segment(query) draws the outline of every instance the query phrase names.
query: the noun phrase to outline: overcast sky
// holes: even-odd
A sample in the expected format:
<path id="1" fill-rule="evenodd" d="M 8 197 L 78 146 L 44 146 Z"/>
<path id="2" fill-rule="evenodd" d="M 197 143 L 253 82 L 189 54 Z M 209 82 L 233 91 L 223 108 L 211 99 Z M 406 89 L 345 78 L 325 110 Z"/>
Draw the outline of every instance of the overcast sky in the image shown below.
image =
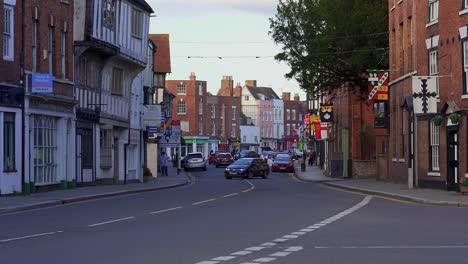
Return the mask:
<path id="1" fill-rule="evenodd" d="M 168 80 L 187 79 L 191 72 L 195 72 L 198 80 L 204 80 L 208 82 L 208 91 L 215 93 L 219 89 L 222 77 L 226 75 L 233 76 L 234 82 L 244 84 L 244 80 L 257 80 L 258 86 L 271 86 L 281 97 L 281 92 L 300 93 L 301 100 L 305 100 L 305 93 L 300 90 L 297 82 L 285 79 L 284 75 L 289 69 L 287 65 L 279 63 L 272 58 L 281 50 L 273 42 L 268 34 L 269 28 L 269 19 L 275 15 L 277 0 L 147 0 L 155 12 L 155 17 L 151 18 L 150 33 L 170 33 L 171 45 L 171 56 L 172 74 L 168 75 Z M 186 58 L 189 56 L 200 56 L 206 58 Z M 248 57 L 246 58 L 226 58 L 228 57 Z M 261 58 L 249 58 L 258 56 Z"/>

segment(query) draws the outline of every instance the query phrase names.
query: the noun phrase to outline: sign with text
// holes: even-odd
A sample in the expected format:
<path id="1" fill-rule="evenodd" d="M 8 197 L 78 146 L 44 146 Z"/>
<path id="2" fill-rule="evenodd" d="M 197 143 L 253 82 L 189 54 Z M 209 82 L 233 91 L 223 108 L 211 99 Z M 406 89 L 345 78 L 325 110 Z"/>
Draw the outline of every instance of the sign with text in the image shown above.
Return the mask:
<path id="1" fill-rule="evenodd" d="M 147 110 L 146 111 L 143 118 L 143 122 L 145 127 L 151 127 L 154 132 L 154 128 L 159 128 L 161 125 L 161 105 L 146 105 Z"/>
<path id="2" fill-rule="evenodd" d="M 32 93 L 52 93 L 53 91 L 53 78 L 52 74 L 32 74 Z"/>

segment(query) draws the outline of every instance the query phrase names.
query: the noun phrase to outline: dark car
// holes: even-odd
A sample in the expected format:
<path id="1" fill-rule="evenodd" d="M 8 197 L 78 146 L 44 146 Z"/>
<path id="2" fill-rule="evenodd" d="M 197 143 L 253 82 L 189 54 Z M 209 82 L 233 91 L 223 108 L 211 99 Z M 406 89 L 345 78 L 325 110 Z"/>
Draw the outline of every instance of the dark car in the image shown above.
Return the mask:
<path id="1" fill-rule="evenodd" d="M 256 158 L 260 157 L 260 155 L 254 151 L 248 150 L 244 150 L 239 153 L 239 158 Z"/>
<path id="2" fill-rule="evenodd" d="M 272 164 L 272 172 L 280 171 L 289 172 L 294 172 L 294 167 L 292 159 L 288 156 L 290 155 L 279 154 L 281 155 L 277 155 L 277 156 Z"/>
<path id="3" fill-rule="evenodd" d="M 217 168 L 220 166 L 227 166 L 233 163 L 234 161 L 234 159 L 230 153 L 218 153 L 215 157 L 215 163 Z"/>
<path id="4" fill-rule="evenodd" d="M 226 179 L 231 179 L 235 177 L 251 178 L 255 176 L 259 176 L 265 178 L 266 178 L 269 173 L 269 167 L 267 163 L 264 159 L 258 158 L 242 158 L 229 165 L 225 170 L 225 175 Z"/>

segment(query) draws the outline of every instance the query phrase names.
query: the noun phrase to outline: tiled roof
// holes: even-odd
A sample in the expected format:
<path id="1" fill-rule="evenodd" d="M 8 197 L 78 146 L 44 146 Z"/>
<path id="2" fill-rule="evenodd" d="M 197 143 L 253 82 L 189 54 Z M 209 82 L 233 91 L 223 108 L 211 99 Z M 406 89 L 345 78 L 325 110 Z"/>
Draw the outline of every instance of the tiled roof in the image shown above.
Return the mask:
<path id="1" fill-rule="evenodd" d="M 262 100 L 261 96 L 262 94 L 265 96 L 264 100 L 280 99 L 280 98 L 274 91 L 271 87 L 262 87 L 246 86 L 247 88 L 257 101 L 258 100 Z"/>
<path id="2" fill-rule="evenodd" d="M 158 73 L 171 73 L 171 68 L 170 49 L 169 34 L 149 34 L 149 38 L 154 41 L 157 45 L 158 46 L 157 51 L 154 56 L 154 71 Z"/>

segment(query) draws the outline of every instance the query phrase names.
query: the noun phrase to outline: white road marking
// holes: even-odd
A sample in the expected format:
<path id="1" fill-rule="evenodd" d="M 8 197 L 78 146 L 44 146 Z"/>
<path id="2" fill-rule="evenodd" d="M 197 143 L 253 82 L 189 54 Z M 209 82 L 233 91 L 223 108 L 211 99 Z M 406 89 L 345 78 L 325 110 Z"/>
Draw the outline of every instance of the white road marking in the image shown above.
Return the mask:
<path id="1" fill-rule="evenodd" d="M 277 252 L 270 255 L 270 256 L 275 257 L 284 257 L 292 253 L 293 252 L 284 252 L 280 251 L 282 252 Z"/>
<path id="2" fill-rule="evenodd" d="M 235 256 L 223 256 L 221 257 L 213 258 L 213 260 L 218 261 L 225 261 L 230 260 L 235 258 Z"/>
<path id="3" fill-rule="evenodd" d="M 460 246 L 363 246 L 352 246 L 342 247 L 340 248 L 347 249 L 455 249 L 468 248 L 468 246 L 458 245 Z"/>
<path id="4" fill-rule="evenodd" d="M 243 256 L 247 255 L 253 252 L 251 251 L 240 251 L 236 252 L 230 254 L 232 255 L 241 256 Z"/>
<path id="5" fill-rule="evenodd" d="M 166 209 L 158 211 L 150 212 L 150 214 L 156 214 L 170 211 L 180 209 L 184 207 L 180 206 L 179 207 L 169 208 L 171 209 Z"/>
<path id="6" fill-rule="evenodd" d="M 299 230 L 302 232 L 308 232 L 313 231 L 316 229 L 314 228 L 306 228 L 304 229 Z"/>
<path id="7" fill-rule="evenodd" d="M 288 239 L 294 239 L 299 237 L 296 235 L 286 235 L 282 237 Z"/>
<path id="8" fill-rule="evenodd" d="M 128 220 L 135 218 L 134 216 L 130 216 L 132 217 L 128 217 L 117 219 L 104 222 L 93 224 L 88 225 L 88 227 L 92 227 L 108 224 L 112 223 L 117 222 Z"/>
<path id="9" fill-rule="evenodd" d="M 248 180 L 243 180 L 245 181 L 251 186 L 251 190 L 252 190 L 256 187 Z"/>
<path id="10" fill-rule="evenodd" d="M 265 249 L 265 247 L 262 247 L 259 246 L 255 247 L 251 247 L 244 249 L 247 251 L 259 251 Z"/>
<path id="11" fill-rule="evenodd" d="M 194 203 L 193 204 L 193 205 L 197 205 L 209 202 L 214 201 L 217 199 L 215 198 L 211 199 L 210 199 Z"/>
<path id="12" fill-rule="evenodd" d="M 264 258 L 259 258 L 252 261 L 256 262 L 260 262 L 265 263 L 270 262 L 276 260 L 276 258 L 262 257 Z"/>
<path id="13" fill-rule="evenodd" d="M 290 247 L 284 250 L 284 251 L 291 252 L 297 252 L 304 249 L 303 248 L 302 246 L 293 246 L 295 247 Z"/>
<path id="14" fill-rule="evenodd" d="M 279 238 L 279 239 L 272 240 L 275 242 L 279 242 L 279 243 L 287 241 L 288 239 Z"/>
<path id="15" fill-rule="evenodd" d="M 0 243 L 4 243 L 13 241 L 26 239 L 38 237 L 52 235 L 59 233 L 63 233 L 63 231 L 54 231 L 56 232 L 51 232 L 35 234 L 26 236 L 19 237 L 13 238 L 11 238 L 0 240 Z"/>
<path id="16" fill-rule="evenodd" d="M 251 191 L 253 189 L 248 189 L 246 190 L 241 191 L 244 193 Z"/>
<path id="17" fill-rule="evenodd" d="M 240 264 L 257 264 L 259 263 L 249 262 L 245 262 L 243 263 Z"/>
<path id="18" fill-rule="evenodd" d="M 233 193 L 231 194 L 222 196 L 226 198 L 229 197 L 234 196 L 239 194 L 237 193 Z"/>
<path id="19" fill-rule="evenodd" d="M 292 235 L 302 235 L 306 234 L 306 232 L 293 232 Z"/>
<path id="20" fill-rule="evenodd" d="M 196 263 L 197 264 L 216 264 L 220 262 L 218 261 L 204 261 Z"/>

